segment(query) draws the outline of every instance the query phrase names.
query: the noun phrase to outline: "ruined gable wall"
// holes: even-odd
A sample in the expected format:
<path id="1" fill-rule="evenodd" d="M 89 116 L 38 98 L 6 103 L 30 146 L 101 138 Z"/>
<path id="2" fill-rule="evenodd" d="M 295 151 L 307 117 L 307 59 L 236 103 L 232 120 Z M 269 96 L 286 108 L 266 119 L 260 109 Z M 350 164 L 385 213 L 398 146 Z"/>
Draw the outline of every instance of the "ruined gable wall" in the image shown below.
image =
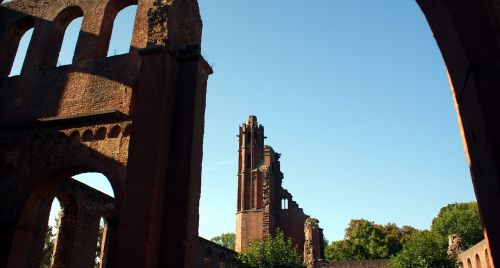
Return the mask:
<path id="1" fill-rule="evenodd" d="M 304 228 L 304 224 L 306 220 L 309 216 L 304 213 L 302 208 L 293 200 L 291 195 L 287 191 L 282 189 L 284 194 L 281 196 L 287 196 L 288 200 L 288 209 L 282 209 L 279 213 L 279 220 L 278 227 L 282 230 L 286 237 L 292 238 L 292 242 L 298 247 L 299 252 L 303 251 L 305 239 Z"/>

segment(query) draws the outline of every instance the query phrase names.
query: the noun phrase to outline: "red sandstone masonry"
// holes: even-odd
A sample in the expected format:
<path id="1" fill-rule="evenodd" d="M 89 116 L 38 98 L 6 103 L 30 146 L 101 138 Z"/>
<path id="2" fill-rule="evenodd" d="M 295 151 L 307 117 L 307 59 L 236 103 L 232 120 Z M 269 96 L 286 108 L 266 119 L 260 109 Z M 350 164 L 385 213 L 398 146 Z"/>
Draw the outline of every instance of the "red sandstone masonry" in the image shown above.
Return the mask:
<path id="1" fill-rule="evenodd" d="M 206 81 L 212 70 L 200 55 L 201 23 L 197 2 L 193 0 L 147 1 L 115 0 L 59 0 L 53 1 L 31 0 L 18 0 L 0 6 L 0 222 L 3 227 L 0 231 L 0 267 L 39 267 L 41 251 L 50 205 L 60 186 L 73 175 L 84 172 L 101 172 L 108 178 L 115 192 L 116 210 L 108 221 L 106 267 L 194 267 L 198 243 L 198 207 L 200 188 Z M 105 58 L 115 16 L 123 8 L 132 4 L 138 4 L 130 50 L 128 54 Z M 72 19 L 83 15 L 83 21 L 72 65 L 55 67 L 64 29 Z M 7 78 L 19 38 L 31 26 L 35 28 L 21 75 Z M 98 217 L 77 220 L 93 228 L 76 232 L 86 237 L 95 236 Z M 83 263 L 90 261 L 86 254 L 75 255 L 68 252 L 65 263 Z M 77 237 L 73 238 L 83 249 L 94 242 Z M 71 234 L 67 232 L 67 239 L 60 240 L 66 251 L 70 249 Z M 68 223 L 71 215 L 68 204 Z"/>

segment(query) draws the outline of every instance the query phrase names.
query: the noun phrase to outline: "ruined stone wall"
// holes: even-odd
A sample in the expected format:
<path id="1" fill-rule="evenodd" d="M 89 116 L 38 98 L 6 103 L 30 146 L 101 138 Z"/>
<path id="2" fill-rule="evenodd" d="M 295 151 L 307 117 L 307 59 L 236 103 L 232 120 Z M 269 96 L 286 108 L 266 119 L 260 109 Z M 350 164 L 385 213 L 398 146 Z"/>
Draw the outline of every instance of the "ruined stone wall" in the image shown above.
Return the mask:
<path id="1" fill-rule="evenodd" d="M 199 240 L 199 249 L 197 259 L 197 263 L 196 267 L 203 268 L 229 268 L 236 267 L 236 259 L 237 253 L 234 251 L 221 246 L 213 242 L 200 237 Z"/>
<path id="2" fill-rule="evenodd" d="M 30 122 L 44 118 L 79 115 L 107 111 L 119 111 L 125 114 L 130 114 L 132 91 L 137 82 L 139 75 L 140 59 L 137 54 L 137 49 L 145 47 L 146 42 L 139 37 L 144 37 L 148 26 L 145 19 L 148 7 L 144 1 L 138 4 L 137 18 L 133 32 L 132 48 L 129 54 L 106 58 L 107 49 L 114 18 L 119 9 L 110 10 L 112 6 L 126 6 L 137 2 L 126 0 L 104 1 L 50 1 L 50 4 L 43 1 L 29 1 L 17 0 L 1 6 L 2 14 L 0 21 L 0 45 L 7 47 L 13 46 L 11 50 L 4 49 L 0 53 L 0 76 L 3 82 L 0 86 L 0 124 L 10 124 L 16 122 Z M 10 69 L 17 47 L 16 39 L 11 31 L 19 23 L 26 20 L 32 21 L 34 31 L 21 76 L 5 79 Z M 73 19 L 83 15 L 82 26 L 72 65 L 56 67 L 59 51 L 67 24 Z"/>
<path id="3" fill-rule="evenodd" d="M 51 203 L 61 183 L 76 174 L 87 172 L 100 172 L 109 179 L 116 196 L 116 216 L 113 220 L 114 228 L 109 232 L 108 267 L 152 267 L 163 266 L 194 267 L 198 241 L 198 217 L 206 87 L 208 75 L 213 71 L 200 55 L 201 25 L 197 0 L 150 1 L 146 0 L 55 0 L 17 0 L 0 6 L 0 225 L 5 226 L 0 231 L 0 267 L 38 267 L 43 243 L 40 234 L 44 232 Z M 106 58 L 114 20 L 119 11 L 132 4 L 138 4 L 129 54 Z M 66 27 L 73 19 L 84 16 L 72 65 L 55 67 Z M 21 75 L 8 77 L 20 38 L 30 27 L 35 27 Z"/>
<path id="4" fill-rule="evenodd" d="M 487 244 L 485 240 L 483 240 L 470 248 L 462 252 L 458 255 L 458 259 L 459 267 L 466 268 L 489 268 L 493 267 L 491 261 L 490 251 Z"/>
<path id="5" fill-rule="evenodd" d="M 282 194 L 282 198 L 287 198 L 288 206 L 286 209 L 281 209 L 278 214 L 278 224 L 277 228 L 281 229 L 286 237 L 290 237 L 301 253 L 304 247 L 305 238 L 304 229 L 304 224 L 306 220 L 309 216 L 304 213 L 302 208 L 293 200 L 291 195 L 285 190 L 281 189 Z"/>

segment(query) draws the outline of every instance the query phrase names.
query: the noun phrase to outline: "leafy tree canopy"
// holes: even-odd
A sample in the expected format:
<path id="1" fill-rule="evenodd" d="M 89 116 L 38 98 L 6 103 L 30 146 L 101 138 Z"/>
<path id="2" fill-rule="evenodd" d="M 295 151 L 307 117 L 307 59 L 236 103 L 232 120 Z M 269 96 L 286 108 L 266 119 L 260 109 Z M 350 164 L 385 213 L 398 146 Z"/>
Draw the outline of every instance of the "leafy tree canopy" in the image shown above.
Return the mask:
<path id="1" fill-rule="evenodd" d="M 428 231 L 420 231 L 412 234 L 404 245 L 400 253 L 391 259 L 391 268 L 405 268 L 409 267 L 416 268 L 452 268 L 456 267 L 456 260 L 450 260 L 447 255 L 447 244 L 435 233 Z"/>
<path id="2" fill-rule="evenodd" d="M 345 231 L 345 240 L 335 241 L 325 248 L 325 253 L 326 259 L 330 261 L 344 261 L 355 260 L 378 259 L 388 258 L 394 255 L 401 250 L 403 244 L 416 229 L 410 226 L 404 226 L 401 228 L 392 223 L 384 225 L 377 224 L 364 219 L 352 219 Z"/>
<path id="3" fill-rule="evenodd" d="M 285 239 L 283 232 L 278 230 L 275 237 L 268 236 L 264 239 L 251 242 L 247 248 L 246 253 L 238 255 L 238 267 L 284 268 L 296 268 L 303 267 L 302 262 L 302 258 L 297 249 L 292 243 L 291 239 Z"/>
<path id="4" fill-rule="evenodd" d="M 234 250 L 235 248 L 235 234 L 233 233 L 223 233 L 219 236 L 216 236 L 210 239 L 211 241 L 216 243 L 220 245 L 229 249 Z"/>
<path id="5" fill-rule="evenodd" d="M 467 203 L 460 203 L 450 204 L 442 208 L 436 218 L 433 219 L 431 231 L 440 236 L 441 240 L 448 241 L 448 236 L 452 234 L 456 234 L 460 235 L 463 247 L 467 249 L 484 239 L 482 226 L 480 220 L 477 203 L 475 202 L 471 202 Z"/>

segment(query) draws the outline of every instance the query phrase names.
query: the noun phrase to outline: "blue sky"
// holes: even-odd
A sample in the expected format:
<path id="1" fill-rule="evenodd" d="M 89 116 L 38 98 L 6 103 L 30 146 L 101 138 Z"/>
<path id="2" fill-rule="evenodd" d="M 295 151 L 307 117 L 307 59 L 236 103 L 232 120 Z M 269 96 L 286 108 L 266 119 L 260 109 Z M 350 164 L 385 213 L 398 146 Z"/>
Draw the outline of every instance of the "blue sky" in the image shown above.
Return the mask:
<path id="1" fill-rule="evenodd" d="M 238 127 L 252 113 L 264 125 L 268 144 L 282 154 L 281 163 L 285 175 L 284 184 L 307 214 L 318 218 L 329 241 L 341 239 L 350 219 L 363 218 L 384 224 L 390 222 L 427 229 L 440 208 L 449 203 L 475 200 L 443 60 L 423 15 L 413 0 L 387 0 L 382 3 L 376 0 L 317 0 L 313 1 L 255 0 L 199 0 L 204 25 L 202 53 L 215 70 L 208 82 L 201 199 L 200 204 L 200 236 L 210 238 L 223 232 L 234 232 L 236 206 L 237 138 Z M 123 34 L 114 34 L 110 48 L 110 55 L 127 52 L 130 37 Z M 106 180 L 89 174 L 90 184 L 105 190 Z M 123 16 L 119 25 L 131 24 L 134 11 Z"/>

